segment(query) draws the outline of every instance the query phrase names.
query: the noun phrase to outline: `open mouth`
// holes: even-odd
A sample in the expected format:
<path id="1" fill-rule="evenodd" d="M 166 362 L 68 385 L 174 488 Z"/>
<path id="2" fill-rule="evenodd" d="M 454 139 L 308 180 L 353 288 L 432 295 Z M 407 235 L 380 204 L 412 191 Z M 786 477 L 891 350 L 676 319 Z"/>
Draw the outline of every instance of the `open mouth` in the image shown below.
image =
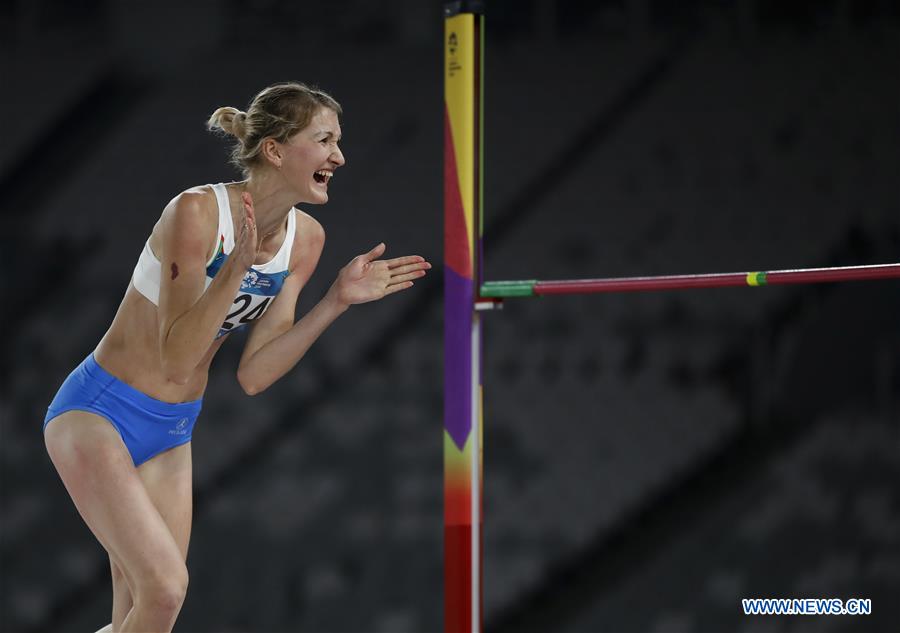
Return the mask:
<path id="1" fill-rule="evenodd" d="M 333 172 L 325 170 L 320 170 L 315 172 L 313 176 L 315 181 L 320 184 L 328 184 L 333 175 Z"/>

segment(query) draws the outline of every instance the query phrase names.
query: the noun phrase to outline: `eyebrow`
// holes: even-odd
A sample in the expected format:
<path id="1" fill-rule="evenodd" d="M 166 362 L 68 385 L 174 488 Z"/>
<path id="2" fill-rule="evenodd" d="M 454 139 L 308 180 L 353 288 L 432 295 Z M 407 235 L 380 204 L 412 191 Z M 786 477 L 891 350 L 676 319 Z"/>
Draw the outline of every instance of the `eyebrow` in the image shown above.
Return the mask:
<path id="1" fill-rule="evenodd" d="M 340 136 L 336 136 L 332 131 L 325 130 L 321 130 L 317 132 L 317 134 L 318 135 L 324 134 L 325 136 L 336 137 L 339 141 L 341 138 Z"/>

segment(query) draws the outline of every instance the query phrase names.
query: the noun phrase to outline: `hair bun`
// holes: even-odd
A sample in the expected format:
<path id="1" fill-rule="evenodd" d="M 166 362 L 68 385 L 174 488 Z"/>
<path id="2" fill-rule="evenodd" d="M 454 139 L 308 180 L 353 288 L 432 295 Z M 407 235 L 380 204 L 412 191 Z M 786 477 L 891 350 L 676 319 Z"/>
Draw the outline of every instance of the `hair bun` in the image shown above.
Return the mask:
<path id="1" fill-rule="evenodd" d="M 235 108 L 231 107 L 220 107 L 211 115 L 207 123 L 208 129 L 220 129 L 226 133 L 233 136 L 242 141 L 244 140 L 246 133 L 246 113 Z"/>
<path id="2" fill-rule="evenodd" d="M 234 114 L 231 123 L 231 132 L 234 136 L 243 141 L 246 136 L 246 120 L 247 116 L 245 112 L 237 110 Z"/>

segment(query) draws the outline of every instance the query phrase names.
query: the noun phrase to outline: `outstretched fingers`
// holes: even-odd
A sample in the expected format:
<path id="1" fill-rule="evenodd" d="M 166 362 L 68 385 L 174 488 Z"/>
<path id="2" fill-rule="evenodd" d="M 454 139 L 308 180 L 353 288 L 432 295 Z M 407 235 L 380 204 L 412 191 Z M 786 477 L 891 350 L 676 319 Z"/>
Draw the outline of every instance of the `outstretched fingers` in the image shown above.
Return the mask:
<path id="1" fill-rule="evenodd" d="M 420 278 L 426 275 L 426 271 L 431 268 L 431 264 L 419 256 L 408 256 L 387 261 L 390 278 L 384 293 L 389 294 L 412 287 L 414 284 L 413 280 Z"/>
<path id="2" fill-rule="evenodd" d="M 391 275 L 389 284 L 394 284 L 421 278 L 426 274 L 426 270 L 419 268 L 410 268 L 409 270 L 391 271 Z"/>
<path id="3" fill-rule="evenodd" d="M 349 303 L 363 303 L 379 299 L 387 295 L 410 288 L 414 285 L 414 280 L 423 277 L 432 266 L 425 258 L 417 255 L 394 258 L 387 260 L 380 260 L 386 249 L 386 245 L 382 242 L 366 253 L 355 257 L 348 266 L 343 269 L 340 279 Z"/>
<path id="4" fill-rule="evenodd" d="M 415 277 L 424 275 L 426 270 L 432 267 L 430 263 L 420 256 L 408 256 L 385 261 L 392 277 L 402 276 L 411 273 L 422 272 Z"/>
<path id="5" fill-rule="evenodd" d="M 394 269 L 398 267 L 410 265 L 414 264 L 427 263 L 423 257 L 417 255 L 415 256 L 405 256 L 386 260 L 389 269 Z M 429 263 L 428 267 L 430 267 Z"/>
<path id="6" fill-rule="evenodd" d="M 410 288 L 414 285 L 413 281 L 404 281 L 406 282 L 396 283 L 392 282 L 385 288 L 384 292 L 384 296 L 403 290 Z"/>

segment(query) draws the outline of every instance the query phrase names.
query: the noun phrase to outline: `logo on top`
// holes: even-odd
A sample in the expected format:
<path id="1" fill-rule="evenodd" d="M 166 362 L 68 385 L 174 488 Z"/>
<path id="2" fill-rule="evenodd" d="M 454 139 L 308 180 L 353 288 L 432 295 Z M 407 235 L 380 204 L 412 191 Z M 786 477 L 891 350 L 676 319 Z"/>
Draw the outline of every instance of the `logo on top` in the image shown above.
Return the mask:
<path id="1" fill-rule="evenodd" d="M 251 270 L 245 275 L 241 285 L 241 290 L 244 290 L 252 288 L 268 288 L 272 286 L 272 280 L 265 276 L 261 276 L 255 271 Z"/>

